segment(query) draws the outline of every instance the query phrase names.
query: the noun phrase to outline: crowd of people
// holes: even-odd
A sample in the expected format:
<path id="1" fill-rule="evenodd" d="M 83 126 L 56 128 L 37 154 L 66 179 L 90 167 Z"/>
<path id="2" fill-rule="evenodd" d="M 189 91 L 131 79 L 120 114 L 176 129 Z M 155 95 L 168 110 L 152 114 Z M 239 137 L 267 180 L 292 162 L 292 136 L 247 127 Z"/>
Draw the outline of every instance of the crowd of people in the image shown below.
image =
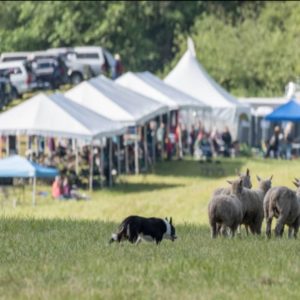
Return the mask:
<path id="1" fill-rule="evenodd" d="M 166 138 L 164 147 L 167 154 L 167 159 L 169 160 L 176 155 L 178 159 L 182 155 L 187 154 L 199 159 L 205 159 L 209 161 L 214 157 L 222 156 L 226 157 L 230 157 L 234 155 L 238 149 L 237 147 L 238 143 L 232 140 L 232 136 L 227 125 L 222 132 L 216 129 L 216 128 L 210 131 L 206 130 L 200 122 L 197 126 L 191 126 L 190 130 L 184 126 L 177 126 Z M 161 148 L 163 134 L 162 134 L 160 129 L 157 132 L 157 138 L 158 144 Z M 181 150 L 179 141 L 181 136 Z"/>

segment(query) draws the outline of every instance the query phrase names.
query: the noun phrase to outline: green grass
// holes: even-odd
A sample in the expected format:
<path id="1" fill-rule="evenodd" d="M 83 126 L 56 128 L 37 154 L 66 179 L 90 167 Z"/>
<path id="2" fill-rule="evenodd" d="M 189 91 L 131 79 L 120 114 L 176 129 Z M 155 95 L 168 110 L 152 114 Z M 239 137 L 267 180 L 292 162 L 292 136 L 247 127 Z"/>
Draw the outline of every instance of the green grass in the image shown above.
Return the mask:
<path id="1" fill-rule="evenodd" d="M 186 299 L 298 299 L 300 291 L 299 283 L 300 269 L 298 261 L 300 246 L 299 241 L 288 240 L 286 236 L 281 240 L 266 240 L 264 236 L 258 237 L 247 237 L 243 234 L 235 239 L 223 239 L 211 240 L 209 228 L 207 224 L 207 204 L 214 188 L 226 185 L 226 179 L 234 177 L 235 169 L 249 167 L 252 172 L 253 185 L 257 185 L 254 174 L 264 177 L 274 174 L 274 186 L 281 184 L 292 187 L 292 179 L 300 175 L 300 162 L 250 160 L 223 161 L 222 165 L 227 169 L 226 174 L 218 177 L 206 177 L 200 172 L 205 166 L 190 160 L 158 164 L 154 173 L 150 175 L 121 177 L 122 183 L 110 190 L 96 191 L 91 194 L 91 200 L 84 202 L 57 202 L 48 197 L 39 197 L 37 206 L 33 208 L 30 204 L 30 188 L 26 192 L 26 201 L 21 203 L 14 209 L 9 201 L 5 202 L 1 210 L 0 227 L 1 242 L 0 247 L 0 298 L 11 299 Z M 154 244 L 146 243 L 135 246 L 128 243 L 108 245 L 108 239 L 121 220 L 129 214 L 164 217 L 173 216 L 179 238 L 176 242 L 163 241 L 159 247 Z M 42 186 L 37 189 L 49 191 L 49 187 Z"/>

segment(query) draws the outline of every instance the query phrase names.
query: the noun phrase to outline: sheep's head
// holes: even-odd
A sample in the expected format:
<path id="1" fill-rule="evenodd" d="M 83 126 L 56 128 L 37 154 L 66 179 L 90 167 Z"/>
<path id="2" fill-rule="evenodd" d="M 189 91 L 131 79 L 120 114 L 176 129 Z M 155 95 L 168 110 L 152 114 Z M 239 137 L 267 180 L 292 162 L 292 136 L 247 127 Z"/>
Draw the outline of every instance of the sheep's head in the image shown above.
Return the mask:
<path id="1" fill-rule="evenodd" d="M 265 179 L 261 179 L 258 175 L 257 178 L 257 179 L 259 183 L 259 189 L 260 189 L 266 193 L 272 186 L 272 182 L 273 174 L 270 178 L 263 180 Z"/>
<path id="2" fill-rule="evenodd" d="M 239 179 L 232 181 L 227 180 L 229 181 L 227 181 L 231 186 L 231 194 L 240 195 L 242 193 L 243 189 L 243 183 L 242 179 L 239 178 Z"/>
<path id="3" fill-rule="evenodd" d="M 248 168 L 247 169 L 245 174 L 238 173 L 238 175 L 243 182 L 243 187 L 251 189 L 252 187 L 251 179 L 250 174 L 250 172 Z"/>
<path id="4" fill-rule="evenodd" d="M 297 187 L 296 193 L 299 197 L 300 195 L 300 180 L 297 178 L 295 178 L 293 182 L 296 187 Z"/>

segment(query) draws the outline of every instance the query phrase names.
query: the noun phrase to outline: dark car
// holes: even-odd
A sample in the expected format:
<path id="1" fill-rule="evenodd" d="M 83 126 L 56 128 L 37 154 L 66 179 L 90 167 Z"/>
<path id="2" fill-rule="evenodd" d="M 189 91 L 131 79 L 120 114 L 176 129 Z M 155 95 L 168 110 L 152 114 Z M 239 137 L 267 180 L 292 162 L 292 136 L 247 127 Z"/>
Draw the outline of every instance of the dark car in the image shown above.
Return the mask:
<path id="1" fill-rule="evenodd" d="M 32 70 L 36 76 L 37 88 L 48 88 L 55 89 L 59 87 L 63 82 L 61 74 L 57 60 L 53 59 L 46 59 L 42 58 L 44 59 L 35 59 L 30 61 Z"/>

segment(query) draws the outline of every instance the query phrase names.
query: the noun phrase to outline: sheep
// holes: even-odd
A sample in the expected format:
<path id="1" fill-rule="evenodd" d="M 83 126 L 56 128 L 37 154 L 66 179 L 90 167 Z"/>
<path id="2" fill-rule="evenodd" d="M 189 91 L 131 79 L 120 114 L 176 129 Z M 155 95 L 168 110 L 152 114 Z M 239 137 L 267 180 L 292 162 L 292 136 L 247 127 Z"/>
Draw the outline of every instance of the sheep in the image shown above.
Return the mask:
<path id="1" fill-rule="evenodd" d="M 243 211 L 243 217 L 242 224 L 244 224 L 246 228 L 247 236 L 249 233 L 248 226 L 252 234 L 261 234 L 261 230 L 262 224 L 264 217 L 263 200 L 265 195 L 271 187 L 273 175 L 269 179 L 263 180 L 257 175 L 257 179 L 259 183 L 258 189 L 251 190 L 244 187 L 240 196 L 240 199 L 242 203 Z"/>
<path id="2" fill-rule="evenodd" d="M 234 237 L 237 228 L 241 222 L 243 217 L 242 210 L 242 205 L 239 197 L 242 191 L 243 185 L 243 180 L 239 179 L 232 182 L 227 181 L 231 184 L 231 191 L 230 195 L 219 195 L 213 196 L 208 206 L 208 211 L 209 221 L 211 228 L 211 237 L 216 238 L 219 233 L 218 226 L 223 226 L 223 228 L 229 227 L 231 231 L 231 236 Z"/>
<path id="3" fill-rule="evenodd" d="M 276 224 L 275 231 L 275 237 L 282 237 L 284 230 L 284 225 L 288 225 L 289 229 L 288 234 L 289 239 L 293 235 L 296 239 L 299 228 L 300 222 L 300 181 L 297 179 L 293 182 L 297 188 L 296 192 L 284 186 L 274 187 L 268 191 L 264 198 L 264 216 L 266 220 L 266 235 L 269 239 L 271 236 L 271 230 L 273 217 L 278 219 Z"/>
<path id="4" fill-rule="evenodd" d="M 243 182 L 243 186 L 250 189 L 252 188 L 251 178 L 250 176 L 250 172 L 248 168 L 247 169 L 245 174 L 238 173 L 238 175 Z M 213 197 L 219 195 L 229 195 L 231 192 L 231 188 L 229 187 L 225 187 L 227 188 L 219 188 L 214 191 L 213 196 Z"/>

